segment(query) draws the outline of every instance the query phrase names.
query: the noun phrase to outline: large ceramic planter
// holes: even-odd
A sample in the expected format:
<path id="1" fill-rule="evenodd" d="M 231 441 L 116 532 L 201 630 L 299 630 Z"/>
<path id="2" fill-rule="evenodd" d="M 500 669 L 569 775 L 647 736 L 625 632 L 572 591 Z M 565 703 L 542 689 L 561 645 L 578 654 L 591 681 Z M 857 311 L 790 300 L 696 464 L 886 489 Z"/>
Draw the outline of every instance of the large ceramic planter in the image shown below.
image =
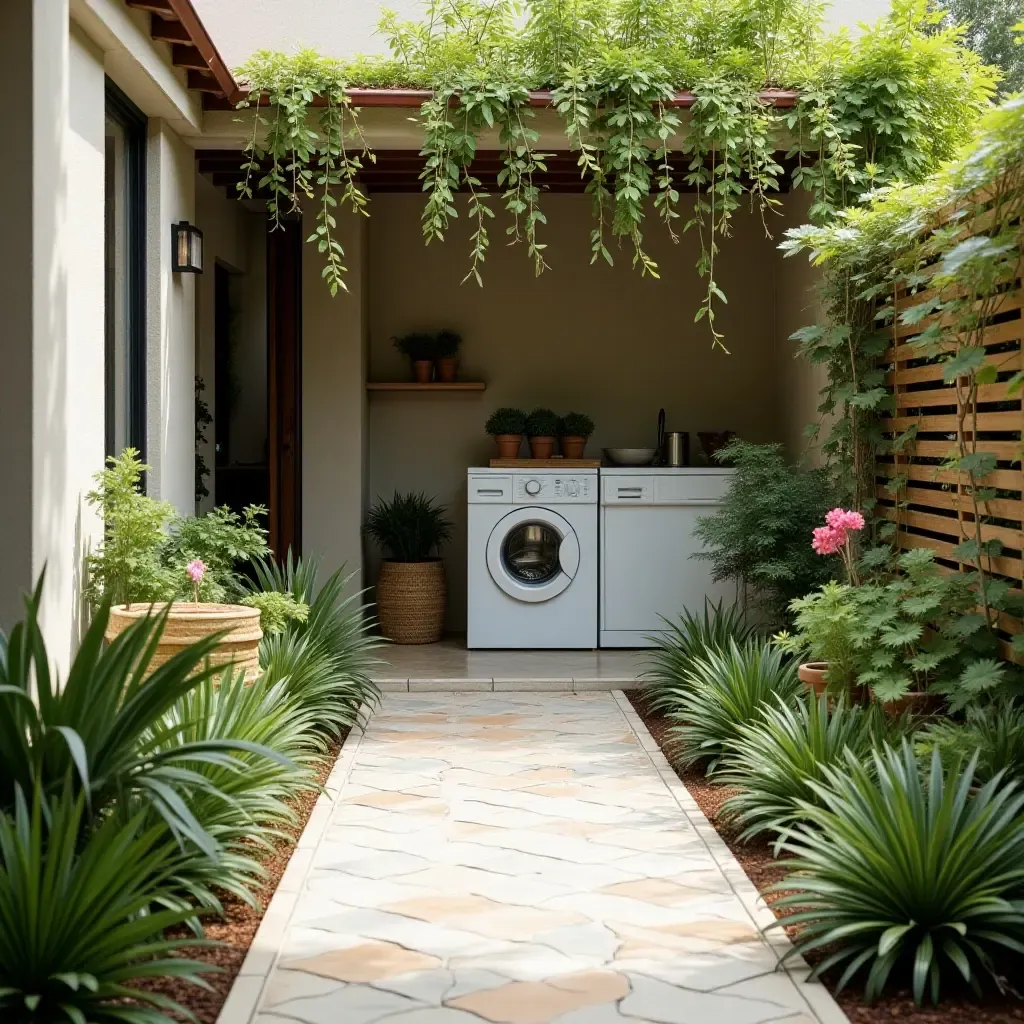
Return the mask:
<path id="1" fill-rule="evenodd" d="M 377 587 L 377 614 L 382 634 L 396 644 L 427 644 L 441 640 L 444 621 L 446 593 L 443 563 L 436 559 L 422 562 L 383 561 Z"/>
<path id="2" fill-rule="evenodd" d="M 209 658 L 211 664 L 217 666 L 233 665 L 236 670 L 244 670 L 247 679 L 253 679 L 259 674 L 259 647 L 262 634 L 259 609 L 240 605 L 182 602 L 174 602 L 170 608 L 162 635 L 150 665 L 151 671 L 161 666 L 186 647 L 215 633 L 227 631 Z M 105 636 L 109 642 L 139 619 L 161 612 L 165 606 L 136 603 L 129 606 L 112 607 Z"/>
<path id="3" fill-rule="evenodd" d="M 828 663 L 824 662 L 808 662 L 798 666 L 798 677 L 815 695 L 820 696 L 826 692 Z"/>

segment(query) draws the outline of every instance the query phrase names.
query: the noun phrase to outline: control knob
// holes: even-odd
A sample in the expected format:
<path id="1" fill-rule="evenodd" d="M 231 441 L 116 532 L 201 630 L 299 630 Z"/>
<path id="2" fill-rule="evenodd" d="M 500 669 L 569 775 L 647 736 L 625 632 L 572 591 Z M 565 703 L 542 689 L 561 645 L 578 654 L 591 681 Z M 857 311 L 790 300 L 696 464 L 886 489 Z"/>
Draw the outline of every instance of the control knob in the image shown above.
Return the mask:
<path id="1" fill-rule="evenodd" d="M 535 496 L 539 494 L 541 490 L 541 484 L 539 480 L 535 479 L 531 479 L 525 482 L 525 491 L 530 496 Z"/>

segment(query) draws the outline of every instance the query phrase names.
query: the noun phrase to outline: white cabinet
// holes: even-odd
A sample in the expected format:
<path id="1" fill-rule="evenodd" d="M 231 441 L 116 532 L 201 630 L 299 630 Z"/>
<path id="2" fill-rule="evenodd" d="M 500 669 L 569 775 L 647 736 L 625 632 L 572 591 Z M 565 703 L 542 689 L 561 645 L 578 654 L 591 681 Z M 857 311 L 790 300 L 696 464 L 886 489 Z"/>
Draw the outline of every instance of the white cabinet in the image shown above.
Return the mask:
<path id="1" fill-rule="evenodd" d="M 602 647 L 651 647 L 649 636 L 664 629 L 663 617 L 673 619 L 685 608 L 700 613 L 707 597 L 714 601 L 733 599 L 736 587 L 730 582 L 712 583 L 709 561 L 692 557 L 703 546 L 694 533 L 698 518 L 715 512 L 731 483 L 732 473 L 727 470 L 647 468 L 640 471 L 602 470 L 600 613 L 600 643 Z"/>

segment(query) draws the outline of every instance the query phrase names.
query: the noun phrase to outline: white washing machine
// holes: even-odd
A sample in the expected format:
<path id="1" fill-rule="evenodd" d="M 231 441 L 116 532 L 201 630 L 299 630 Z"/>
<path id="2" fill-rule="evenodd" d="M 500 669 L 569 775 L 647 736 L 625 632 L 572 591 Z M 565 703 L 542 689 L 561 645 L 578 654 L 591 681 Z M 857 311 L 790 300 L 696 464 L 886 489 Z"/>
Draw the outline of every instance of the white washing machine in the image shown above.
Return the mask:
<path id="1" fill-rule="evenodd" d="M 597 644 L 598 560 L 598 470 L 521 469 L 470 469 L 468 473 L 468 594 L 467 642 L 468 648 L 595 648 Z"/>

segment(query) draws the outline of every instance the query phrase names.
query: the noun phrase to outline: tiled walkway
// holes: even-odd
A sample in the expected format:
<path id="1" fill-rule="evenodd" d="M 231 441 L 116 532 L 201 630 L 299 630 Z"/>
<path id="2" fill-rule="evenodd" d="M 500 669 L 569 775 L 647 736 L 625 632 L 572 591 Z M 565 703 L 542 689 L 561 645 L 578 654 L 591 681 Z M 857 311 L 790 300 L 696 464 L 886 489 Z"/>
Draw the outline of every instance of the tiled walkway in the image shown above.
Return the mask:
<path id="1" fill-rule="evenodd" d="M 771 919 L 749 882 L 680 784 L 621 694 L 465 693 L 388 696 L 364 736 L 349 739 L 330 799 L 315 813 L 284 887 L 269 912 L 221 1022 L 242 1024 L 258 1000 L 257 1024 L 477 1024 L 482 1021 L 516 1024 L 611 1024 L 615 1022 L 674 1024 L 836 1024 L 847 1020 L 822 987 L 775 969 L 786 940 L 777 931 L 765 942 L 758 927 Z"/>

